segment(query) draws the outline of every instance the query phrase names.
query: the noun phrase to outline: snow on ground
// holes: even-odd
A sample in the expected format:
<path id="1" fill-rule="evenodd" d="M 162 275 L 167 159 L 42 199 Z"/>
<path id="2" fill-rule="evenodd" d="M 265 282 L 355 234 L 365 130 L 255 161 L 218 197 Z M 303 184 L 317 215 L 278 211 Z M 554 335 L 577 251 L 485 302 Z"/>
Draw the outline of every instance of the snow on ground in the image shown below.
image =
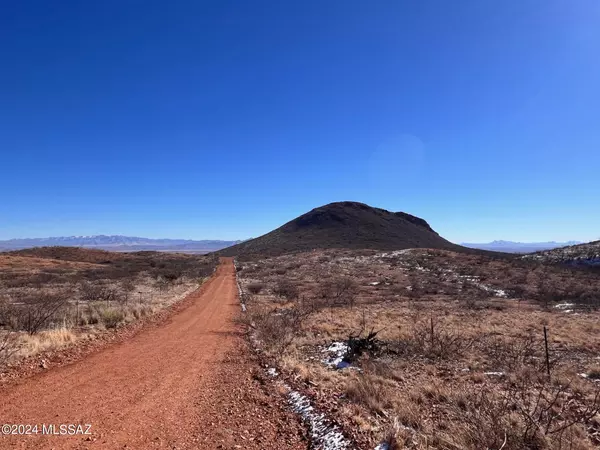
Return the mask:
<path id="1" fill-rule="evenodd" d="M 309 430 L 311 441 L 311 448 L 322 450 L 347 450 L 352 449 L 350 442 L 343 434 L 340 429 L 329 420 L 323 413 L 319 413 L 312 405 L 309 398 L 294 390 L 286 382 L 280 381 L 277 383 L 282 386 L 287 393 L 288 402 L 294 412 L 300 415 Z M 276 368 L 267 368 L 266 373 L 274 378 L 279 375 Z"/>
<path id="2" fill-rule="evenodd" d="M 494 288 L 485 284 L 481 283 L 479 278 L 475 276 L 465 275 L 459 275 L 453 271 L 448 268 L 445 272 L 449 274 L 450 278 L 456 280 L 464 280 L 485 291 L 494 294 L 496 297 L 507 298 L 508 294 L 505 290 L 499 289 Z"/>
<path id="3" fill-rule="evenodd" d="M 327 420 L 324 414 L 318 413 L 313 407 L 309 399 L 305 396 L 285 385 L 289 389 L 288 396 L 288 400 L 293 410 L 300 415 L 309 429 L 313 445 L 312 448 L 327 450 L 343 450 L 351 448 L 350 443 L 336 426 Z"/>
<path id="4" fill-rule="evenodd" d="M 325 415 L 316 411 L 312 405 L 309 398 L 294 390 L 286 382 L 280 381 L 277 383 L 284 388 L 287 393 L 288 402 L 295 413 L 299 414 L 308 428 L 311 439 L 311 448 L 322 450 L 346 450 L 352 448 L 350 443 L 342 433 L 339 428 L 328 420 Z M 266 373 L 274 378 L 279 375 L 276 368 L 267 368 Z"/>
<path id="5" fill-rule="evenodd" d="M 374 450 L 389 450 L 390 447 L 389 446 L 387 443 L 382 443 L 378 445 L 377 445 Z"/>
<path id="6" fill-rule="evenodd" d="M 564 302 L 566 303 L 560 303 L 554 306 L 554 308 L 561 310 L 563 312 L 568 313 L 573 312 L 575 305 L 574 303 L 568 303 Z"/>
<path id="7" fill-rule="evenodd" d="M 336 368 L 341 369 L 349 366 L 349 364 L 343 360 L 347 353 L 349 349 L 348 345 L 344 342 L 338 341 L 331 344 L 326 348 L 321 351 L 324 353 L 329 353 L 329 356 L 321 361 L 327 366 Z"/>
<path id="8" fill-rule="evenodd" d="M 236 283 L 238 289 L 238 293 L 242 312 L 246 312 L 247 308 L 246 309 L 246 305 L 244 302 L 243 292 L 238 274 L 238 265 L 236 260 L 234 258 L 234 264 Z"/>

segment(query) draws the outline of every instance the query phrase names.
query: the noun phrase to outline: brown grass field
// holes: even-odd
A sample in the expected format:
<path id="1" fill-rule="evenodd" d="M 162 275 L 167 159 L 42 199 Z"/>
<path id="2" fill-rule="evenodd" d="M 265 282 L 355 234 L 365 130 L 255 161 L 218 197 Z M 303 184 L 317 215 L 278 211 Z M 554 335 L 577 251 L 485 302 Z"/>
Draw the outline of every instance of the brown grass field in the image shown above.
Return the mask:
<path id="1" fill-rule="evenodd" d="M 415 249 L 392 252 L 327 250 L 268 258 L 238 260 L 238 275 L 248 312 L 244 319 L 255 343 L 269 364 L 276 364 L 287 380 L 314 400 L 319 409 L 329 412 L 360 448 L 372 448 L 385 440 L 390 448 L 441 449 L 591 449 L 600 447 L 600 273 L 596 270 L 547 265 L 516 258 L 495 258 L 438 250 Z M 333 344 L 348 350 L 334 360 Z M 548 359 L 546 355 L 544 328 L 548 339 Z"/>

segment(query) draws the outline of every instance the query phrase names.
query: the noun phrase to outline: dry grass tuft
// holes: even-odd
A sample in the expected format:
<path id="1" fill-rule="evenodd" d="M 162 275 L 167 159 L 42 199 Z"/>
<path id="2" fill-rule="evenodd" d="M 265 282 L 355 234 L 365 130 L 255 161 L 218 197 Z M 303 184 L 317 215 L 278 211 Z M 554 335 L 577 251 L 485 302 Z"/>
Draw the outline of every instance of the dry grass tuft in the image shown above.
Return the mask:
<path id="1" fill-rule="evenodd" d="M 57 350 L 73 343 L 76 341 L 77 337 L 72 331 L 65 328 L 59 328 L 57 329 L 44 331 L 34 335 L 27 335 L 23 334 L 19 337 L 17 355 L 21 357 L 27 357 L 35 355 L 45 351 Z"/>

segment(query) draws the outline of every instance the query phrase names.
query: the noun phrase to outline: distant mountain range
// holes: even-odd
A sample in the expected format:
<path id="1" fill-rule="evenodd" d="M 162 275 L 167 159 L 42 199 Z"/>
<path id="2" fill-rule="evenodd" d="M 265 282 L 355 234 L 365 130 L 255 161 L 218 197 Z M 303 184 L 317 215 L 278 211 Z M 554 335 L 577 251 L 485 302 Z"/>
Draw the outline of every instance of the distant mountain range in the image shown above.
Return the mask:
<path id="1" fill-rule="evenodd" d="M 97 235 L 93 236 L 79 236 L 15 239 L 0 241 L 0 251 L 8 251 L 34 247 L 59 246 L 91 248 L 114 251 L 165 251 L 195 253 L 206 253 L 216 251 L 239 243 L 242 241 L 206 240 L 164 239 L 155 239 L 115 235 Z"/>
<path id="2" fill-rule="evenodd" d="M 535 242 L 525 243 L 500 240 L 496 240 L 489 243 L 462 243 L 461 245 L 466 247 L 486 250 L 511 253 L 527 253 L 539 251 L 580 244 L 581 242 L 577 241 L 559 242 L 549 241 L 551 242 Z"/>

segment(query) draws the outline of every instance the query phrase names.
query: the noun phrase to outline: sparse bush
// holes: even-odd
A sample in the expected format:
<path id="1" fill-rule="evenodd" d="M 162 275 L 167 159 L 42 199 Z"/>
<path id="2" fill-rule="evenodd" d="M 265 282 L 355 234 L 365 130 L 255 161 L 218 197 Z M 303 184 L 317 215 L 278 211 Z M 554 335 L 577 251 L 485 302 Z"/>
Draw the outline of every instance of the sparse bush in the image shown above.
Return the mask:
<path id="1" fill-rule="evenodd" d="M 446 326 L 438 324 L 436 320 L 431 319 L 429 320 L 416 322 L 413 326 L 409 335 L 401 337 L 397 342 L 390 344 L 389 350 L 393 353 L 408 355 L 417 355 L 433 359 L 449 359 L 458 356 L 472 347 L 477 340 L 474 338 L 469 338 L 458 331 L 449 329 Z"/>
<path id="2" fill-rule="evenodd" d="M 17 330 L 22 330 L 32 335 L 48 327 L 52 321 L 58 321 L 58 314 L 67 304 L 68 293 L 64 292 L 53 293 L 43 292 L 30 297 L 26 297 L 22 298 L 22 304 L 15 308 L 12 320 L 12 326 Z"/>
<path id="3" fill-rule="evenodd" d="M 153 313 L 153 308 L 147 305 L 135 305 L 129 309 L 129 314 L 130 312 L 131 316 L 137 320 L 139 320 Z"/>
<path id="4" fill-rule="evenodd" d="M 266 349 L 279 354 L 289 346 L 301 328 L 304 320 L 308 314 L 304 311 L 297 308 L 290 308 L 277 311 L 273 311 L 262 308 L 249 310 L 247 314 L 242 317 L 245 323 L 254 329 L 256 337 L 262 342 Z"/>
<path id="5" fill-rule="evenodd" d="M 15 337 L 13 333 L 9 330 L 0 330 L 0 369 L 5 365 L 10 357 L 16 349 L 15 342 Z"/>
<path id="6" fill-rule="evenodd" d="M 296 300 L 299 296 L 299 289 L 295 284 L 290 281 L 286 279 L 283 279 L 278 281 L 273 289 L 273 293 L 277 296 L 285 298 L 288 300 Z"/>
<path id="7" fill-rule="evenodd" d="M 543 341 L 540 339 L 536 339 L 533 333 L 530 333 L 525 336 L 516 337 L 511 339 L 495 336 L 482 340 L 483 351 L 488 355 L 490 361 L 494 361 L 498 368 L 503 368 L 509 370 L 514 370 L 522 367 L 531 366 L 538 368 L 542 362 L 541 357 L 541 353 L 543 346 Z"/>
<path id="8" fill-rule="evenodd" d="M 160 291 L 162 292 L 167 291 L 172 287 L 172 283 L 171 283 L 166 279 L 162 277 L 159 277 L 154 283 L 154 287 Z"/>
<path id="9" fill-rule="evenodd" d="M 475 286 L 465 291 L 459 298 L 463 307 L 472 310 L 479 309 L 484 307 L 484 301 L 491 295 L 483 289 L 482 289 Z"/>
<path id="10" fill-rule="evenodd" d="M 255 295 L 260 293 L 264 287 L 264 284 L 259 282 L 254 282 L 256 283 L 252 283 L 248 284 L 247 288 L 250 293 Z"/>
<path id="11" fill-rule="evenodd" d="M 351 278 L 347 277 L 337 277 L 322 283 L 318 292 L 319 296 L 329 299 L 332 305 L 345 306 L 345 305 L 353 307 L 357 297 L 359 290 L 358 284 Z"/>
<path id="12" fill-rule="evenodd" d="M 125 315 L 124 311 L 120 308 L 100 308 L 98 312 L 100 321 L 104 324 L 106 328 L 115 328 L 121 323 L 125 320 Z"/>
<path id="13" fill-rule="evenodd" d="M 80 284 L 80 295 L 82 300 L 89 301 L 112 301 L 117 300 L 118 295 L 118 291 L 115 287 L 103 284 L 88 282 L 87 281 Z"/>

